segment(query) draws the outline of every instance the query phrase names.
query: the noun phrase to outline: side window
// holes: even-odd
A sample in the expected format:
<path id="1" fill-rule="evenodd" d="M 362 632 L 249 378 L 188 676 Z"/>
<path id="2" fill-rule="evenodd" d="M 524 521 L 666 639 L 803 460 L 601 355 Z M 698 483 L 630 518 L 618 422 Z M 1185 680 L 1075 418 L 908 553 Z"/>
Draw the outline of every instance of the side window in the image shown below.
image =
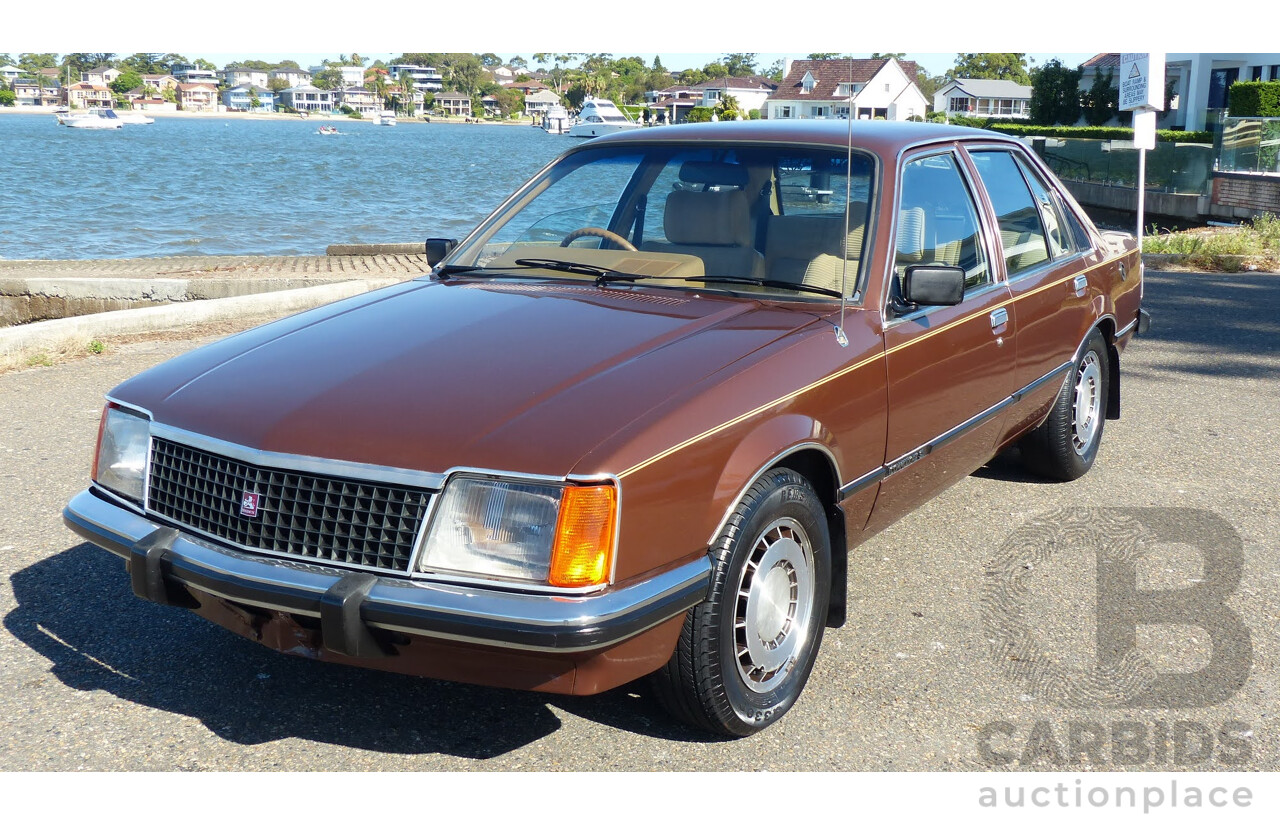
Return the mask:
<path id="1" fill-rule="evenodd" d="M 982 182 L 992 202 L 998 221 L 1007 273 L 1011 278 L 1048 260 L 1050 256 L 1039 212 L 1017 163 L 1008 151 L 999 150 L 973 151 L 972 156 Z"/>
<path id="2" fill-rule="evenodd" d="M 903 168 L 896 241 L 895 273 L 899 284 L 908 267 L 919 264 L 936 264 L 962 267 L 966 274 L 966 292 L 992 283 L 993 275 L 985 257 L 974 200 L 960 172 L 955 156 L 951 154 L 940 154 L 909 161 Z"/>
<path id="3" fill-rule="evenodd" d="M 1058 258 L 1073 251 L 1072 229 L 1065 219 L 1062 204 L 1043 181 L 1035 170 L 1031 168 L 1023 158 L 1019 158 L 1018 163 L 1022 170 L 1029 185 L 1040 214 L 1051 257 Z"/>

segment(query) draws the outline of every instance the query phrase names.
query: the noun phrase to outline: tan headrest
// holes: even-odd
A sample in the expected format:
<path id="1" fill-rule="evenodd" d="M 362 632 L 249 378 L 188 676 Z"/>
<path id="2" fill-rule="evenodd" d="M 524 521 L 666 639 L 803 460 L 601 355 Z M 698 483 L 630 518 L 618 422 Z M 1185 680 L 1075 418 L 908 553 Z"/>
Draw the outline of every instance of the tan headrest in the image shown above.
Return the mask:
<path id="1" fill-rule="evenodd" d="M 747 246 L 751 244 L 751 229 L 748 200 L 745 192 L 738 190 L 719 192 L 699 192 L 688 190 L 677 190 L 668 194 L 664 216 L 664 231 L 668 242 L 684 245 L 704 245 Z"/>
<path id="2" fill-rule="evenodd" d="M 897 260 L 903 262 L 920 262 L 923 258 L 925 243 L 924 229 L 925 215 L 923 208 L 917 207 L 912 207 L 900 211 L 897 233 Z"/>

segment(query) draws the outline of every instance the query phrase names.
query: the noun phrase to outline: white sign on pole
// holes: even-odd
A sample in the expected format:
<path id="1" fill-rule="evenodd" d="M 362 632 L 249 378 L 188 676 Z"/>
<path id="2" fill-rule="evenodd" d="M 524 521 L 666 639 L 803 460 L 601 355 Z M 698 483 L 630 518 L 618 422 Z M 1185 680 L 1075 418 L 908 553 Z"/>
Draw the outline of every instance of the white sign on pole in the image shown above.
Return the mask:
<path id="1" fill-rule="evenodd" d="M 1161 112 L 1164 108 L 1165 62 L 1163 53 L 1121 53 L 1119 81 L 1119 107 L 1121 111 L 1132 111 L 1149 109 Z"/>
<path id="2" fill-rule="evenodd" d="M 1134 139 L 1132 140 L 1136 149 L 1155 150 L 1156 138 L 1157 112 L 1153 110 L 1134 111 L 1133 119 Z"/>

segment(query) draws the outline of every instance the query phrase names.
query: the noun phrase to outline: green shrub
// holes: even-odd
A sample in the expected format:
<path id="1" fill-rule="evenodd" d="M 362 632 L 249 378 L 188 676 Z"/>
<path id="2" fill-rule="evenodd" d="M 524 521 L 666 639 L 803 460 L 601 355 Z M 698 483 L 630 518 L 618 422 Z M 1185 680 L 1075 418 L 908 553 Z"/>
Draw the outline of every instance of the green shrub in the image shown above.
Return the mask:
<path id="1" fill-rule="evenodd" d="M 1229 117 L 1280 117 L 1280 80 L 1266 81 L 1238 82 L 1231 85 L 1229 89 Z"/>
<path id="2" fill-rule="evenodd" d="M 16 94 L 12 91 L 5 89 L 0 89 L 0 106 L 11 107 L 16 105 Z"/>
<path id="3" fill-rule="evenodd" d="M 1025 136 L 1090 139 L 1097 140 L 1132 140 L 1134 133 L 1133 128 L 1117 127 L 1085 127 L 1039 126 L 1023 123 L 1011 123 L 1007 122 L 992 122 L 978 127 L 1006 134 Z M 1211 132 L 1191 132 L 1176 130 L 1157 130 L 1157 136 L 1160 141 L 1182 143 L 1213 143 Z"/>
<path id="4" fill-rule="evenodd" d="M 686 117 L 685 122 L 693 123 L 710 122 L 711 117 L 715 110 L 711 107 L 695 107 L 691 109 Z"/>

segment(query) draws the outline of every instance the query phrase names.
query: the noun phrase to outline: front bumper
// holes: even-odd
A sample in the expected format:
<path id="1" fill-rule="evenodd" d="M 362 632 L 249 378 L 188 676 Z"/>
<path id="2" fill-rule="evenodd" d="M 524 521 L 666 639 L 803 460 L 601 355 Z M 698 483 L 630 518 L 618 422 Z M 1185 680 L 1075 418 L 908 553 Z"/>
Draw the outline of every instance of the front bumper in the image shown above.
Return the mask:
<path id="1" fill-rule="evenodd" d="M 183 588 L 200 591 L 229 602 L 319 619 L 324 646 L 335 653 L 360 657 L 379 656 L 381 647 L 371 629 L 520 650 L 569 653 L 597 650 L 622 642 L 682 613 L 705 598 L 710 576 L 710 560 L 704 557 L 630 585 L 584 596 L 518 593 L 452 584 L 414 581 L 253 555 L 220 547 L 136 513 L 89 489 L 75 496 L 63 512 L 64 523 L 77 534 L 127 560 L 135 594 L 155 602 L 185 606 Z"/>

